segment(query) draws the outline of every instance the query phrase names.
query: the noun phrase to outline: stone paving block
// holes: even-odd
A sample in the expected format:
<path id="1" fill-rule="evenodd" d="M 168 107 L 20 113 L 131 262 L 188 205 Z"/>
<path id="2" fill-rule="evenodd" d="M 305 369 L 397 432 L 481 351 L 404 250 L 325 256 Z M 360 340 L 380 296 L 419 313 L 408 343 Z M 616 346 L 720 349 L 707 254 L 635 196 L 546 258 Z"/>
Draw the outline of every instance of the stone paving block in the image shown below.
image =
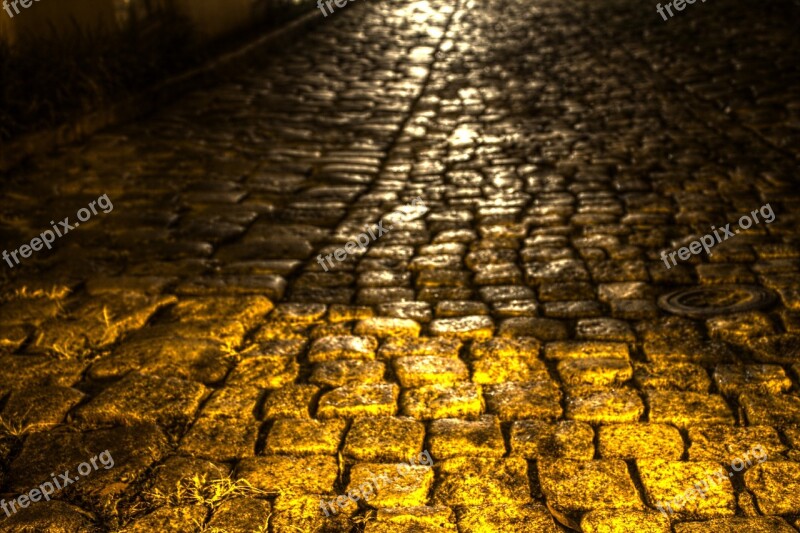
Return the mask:
<path id="1" fill-rule="evenodd" d="M 800 510 L 800 466 L 796 462 L 773 461 L 767 461 L 748 470 L 744 476 L 745 486 L 754 494 L 759 509 L 764 515 L 776 515 L 797 514 Z"/>
<path id="2" fill-rule="evenodd" d="M 737 313 L 721 316 L 714 317 L 707 320 L 706 324 L 711 338 L 734 343 L 740 342 L 752 337 L 764 337 L 775 333 L 774 325 L 768 315 L 760 312 L 749 312 L 747 313 Z"/>
<path id="3" fill-rule="evenodd" d="M 478 291 L 482 299 L 485 301 L 494 303 L 495 302 L 516 300 L 525 299 L 535 299 L 535 293 L 528 287 L 517 285 L 506 285 L 502 286 L 493 286 L 481 287 Z"/>
<path id="4" fill-rule="evenodd" d="M 246 457 L 237 464 L 236 478 L 247 480 L 253 487 L 271 494 L 304 493 L 322 493 L 333 492 L 339 472 L 338 464 L 336 458 L 328 455 L 314 455 L 305 457 L 275 456 Z"/>
<path id="5" fill-rule="evenodd" d="M 551 459 L 564 458 L 589 461 L 594 457 L 594 431 L 590 425 L 582 422 L 566 421 L 551 422 L 536 419 L 516 421 L 511 425 L 510 434 L 510 441 L 511 455 L 520 456 L 530 459 Z"/>
<path id="6" fill-rule="evenodd" d="M 455 513 L 449 507 L 441 506 L 417 506 L 412 507 L 382 508 L 378 510 L 374 521 L 368 521 L 364 533 L 394 533 L 398 531 L 405 532 L 432 533 L 436 532 L 457 533 Z"/>
<path id="7" fill-rule="evenodd" d="M 671 516 L 676 515 L 681 518 L 707 519 L 734 515 L 735 506 L 734 491 L 726 471 L 718 462 L 690 462 L 668 461 L 660 459 L 641 459 L 636 462 L 649 504 L 659 509 L 663 509 Z"/>
<path id="8" fill-rule="evenodd" d="M 796 363 L 800 354 L 800 337 L 793 334 L 785 334 L 781 335 L 773 335 L 757 338 L 748 338 L 747 345 L 754 354 L 755 360 L 762 363 L 789 364 Z"/>
<path id="9" fill-rule="evenodd" d="M 265 451 L 269 454 L 307 455 L 336 455 L 348 423 L 344 420 L 336 419 L 322 421 L 294 419 L 279 419 L 274 422 L 267 438 Z"/>
<path id="10" fill-rule="evenodd" d="M 457 359 L 463 343 L 457 339 L 435 338 L 419 338 L 403 337 L 401 338 L 392 338 L 385 341 L 378 353 L 380 359 L 388 360 L 400 357 L 423 356 L 429 356 L 453 358 Z"/>
<path id="11" fill-rule="evenodd" d="M 620 385 L 631 378 L 633 374 L 633 369 L 628 361 L 610 358 L 595 358 L 589 359 L 562 360 L 558 364 L 557 369 L 563 383 L 568 386 L 581 386 L 604 387 Z"/>
<path id="12" fill-rule="evenodd" d="M 324 532 L 349 531 L 354 524 L 351 518 L 357 511 L 357 504 L 353 503 L 345 497 L 341 506 L 332 511 L 328 508 L 326 512 L 321 509 L 324 502 L 338 499 L 333 495 L 316 495 L 308 494 L 300 495 L 288 494 L 278 496 L 274 501 L 272 509 L 273 513 L 270 519 L 270 525 L 273 531 L 293 531 Z"/>
<path id="13" fill-rule="evenodd" d="M 67 354 L 71 357 L 83 355 L 112 345 L 125 334 L 139 329 L 145 325 L 149 319 L 161 309 L 175 302 L 175 296 L 156 296 L 150 297 L 134 293 L 125 293 L 118 295 L 93 298 L 82 304 L 74 313 L 74 320 L 51 319 L 40 328 L 28 348 L 29 353 L 44 353 Z"/>
<path id="14" fill-rule="evenodd" d="M 397 401 L 399 393 L 399 388 L 396 384 L 386 383 L 363 385 L 357 384 L 340 387 L 326 393 L 321 396 L 317 410 L 318 419 L 357 417 L 364 416 L 394 416 L 397 411 Z"/>
<path id="15" fill-rule="evenodd" d="M 595 288 L 591 283 L 583 282 L 565 282 L 561 283 L 551 283 L 540 285 L 538 289 L 539 300 L 543 302 L 572 300 L 576 299 L 583 300 L 590 300 L 595 298 Z"/>
<path id="16" fill-rule="evenodd" d="M 0 382 L 6 390 L 16 390 L 31 387 L 53 386 L 58 387 L 69 387 L 79 381 L 87 363 L 75 360 L 56 360 L 46 356 L 30 356 L 0 355 Z"/>
<path id="17" fill-rule="evenodd" d="M 473 296 L 472 289 L 464 286 L 443 286 L 439 287 L 425 286 L 418 287 L 417 300 L 428 303 L 432 305 L 437 302 L 444 300 L 456 300 L 467 299 Z"/>
<path id="18" fill-rule="evenodd" d="M 404 390 L 402 393 L 400 402 L 403 414 L 419 420 L 428 420 L 444 418 L 455 418 L 476 419 L 484 410 L 484 402 L 481 386 L 470 383 L 459 383 L 452 386 L 433 385 Z"/>
<path id="19" fill-rule="evenodd" d="M 458 419 L 442 419 L 433 421 L 430 425 L 428 430 L 427 447 L 436 461 L 459 456 L 500 457 L 505 455 L 505 445 L 498 418 L 490 416 L 482 416 L 476 421 L 466 421 Z"/>
<path id="20" fill-rule="evenodd" d="M 671 533 L 670 522 L 668 518 L 661 513 L 649 511 L 623 510 L 594 510 L 584 515 L 580 523 L 581 531 L 585 533 L 622 533 L 626 531 L 635 531 L 643 533 Z"/>
<path id="21" fill-rule="evenodd" d="M 788 448 L 782 443 L 777 431 L 773 427 L 765 426 L 735 427 L 727 425 L 699 425 L 688 427 L 688 436 L 691 444 L 688 450 L 689 461 L 713 461 L 730 464 L 732 460 L 739 458 L 746 461 L 757 462 L 762 462 L 764 455 L 771 460 L 780 460 L 781 455 Z"/>
<path id="22" fill-rule="evenodd" d="M 327 336 L 315 340 L 311 346 L 308 357 L 310 362 L 316 363 L 341 359 L 349 359 L 370 360 L 375 358 L 375 354 L 378 344 L 375 338 L 371 337 L 337 336 Z"/>
<path id="23" fill-rule="evenodd" d="M 165 336 L 157 338 L 125 341 L 114 349 L 111 355 L 100 359 L 90 367 L 89 376 L 94 379 L 101 380 L 121 377 L 133 370 L 148 375 L 198 381 L 205 384 L 217 383 L 225 378 L 230 366 L 229 357 L 219 342 L 206 339 L 192 339 Z"/>
<path id="24" fill-rule="evenodd" d="M 475 360 L 470 363 L 472 371 L 472 381 L 477 384 L 496 384 L 508 382 L 522 382 L 544 380 L 549 378 L 546 368 L 541 361 L 533 359 L 514 357 L 507 357 L 500 359 L 487 358 Z"/>
<path id="25" fill-rule="evenodd" d="M 720 392 L 725 395 L 735 396 L 745 392 L 772 394 L 777 394 L 788 391 L 792 385 L 791 381 L 786 375 L 782 367 L 775 365 L 719 365 L 714 372 L 714 379 Z"/>
<path id="26" fill-rule="evenodd" d="M 502 458 L 468 457 L 458 457 L 445 460 L 438 464 L 438 470 L 441 480 L 434 490 L 434 502 L 444 505 L 453 506 L 498 505 L 523 505 L 531 502 L 530 489 L 528 481 L 528 466 L 525 460 L 517 457 Z"/>
<path id="27" fill-rule="evenodd" d="M 308 339 L 307 332 L 310 326 L 308 324 L 287 322 L 274 320 L 267 320 L 256 331 L 252 336 L 253 341 L 259 343 L 281 341 L 303 341 Z"/>
<path id="28" fill-rule="evenodd" d="M 39 503 L 19 511 L 3 521 L 4 530 L 10 533 L 24 533 L 30 531 L 46 531 L 50 533 L 93 533 L 97 530 L 93 523 L 97 519 L 94 515 L 83 509 L 58 500 L 52 500 Z"/>
<path id="29" fill-rule="evenodd" d="M 252 417 L 232 417 L 202 416 L 197 419 L 181 441 L 179 450 L 183 453 L 219 462 L 230 461 L 254 455 L 258 433 L 258 422 Z"/>
<path id="30" fill-rule="evenodd" d="M 327 310 L 327 305 L 320 303 L 297 303 L 286 302 L 276 305 L 270 318 L 284 321 L 308 324 L 315 323 L 321 319 L 325 314 Z"/>
<path id="31" fill-rule="evenodd" d="M 361 417 L 354 420 L 347 435 L 344 450 L 344 454 L 359 461 L 376 462 L 394 462 L 405 461 L 412 455 L 421 452 L 426 429 L 423 424 L 410 418 L 402 417 Z"/>
<path id="32" fill-rule="evenodd" d="M 649 416 L 650 422 L 672 424 L 680 428 L 686 428 L 693 425 L 706 424 L 722 424 L 733 425 L 734 417 L 728 405 L 721 396 L 691 392 L 675 391 L 648 391 L 646 395 L 650 411 Z"/>
<path id="33" fill-rule="evenodd" d="M 545 347 L 545 358 L 549 360 L 559 361 L 602 358 L 607 359 L 630 360 L 628 344 L 620 343 L 598 342 L 550 342 Z"/>
<path id="34" fill-rule="evenodd" d="M 435 310 L 435 314 L 437 318 L 448 318 L 482 315 L 489 315 L 489 310 L 483 302 L 475 301 L 457 301 L 451 300 L 449 301 L 441 301 L 437 303 Z"/>
<path id="35" fill-rule="evenodd" d="M 432 335 L 463 340 L 481 340 L 491 338 L 494 330 L 494 324 L 490 317 L 480 315 L 455 318 L 445 318 L 433 320 L 430 325 L 430 330 Z"/>
<path id="36" fill-rule="evenodd" d="M 488 411 L 494 414 L 502 421 L 535 418 L 555 419 L 560 417 L 562 413 L 560 402 L 562 394 L 554 382 L 547 380 L 530 382 L 512 382 L 489 385 L 483 390 Z"/>
<path id="37" fill-rule="evenodd" d="M 548 318 L 563 319 L 579 319 L 596 318 L 602 316 L 603 312 L 603 308 L 599 302 L 592 300 L 585 300 L 581 301 L 573 301 L 547 302 L 542 305 L 542 314 Z"/>
<path id="38" fill-rule="evenodd" d="M 749 424 L 756 425 L 793 425 L 800 422 L 800 398 L 790 394 L 770 395 L 745 393 L 740 396 L 739 400 Z"/>
<path id="39" fill-rule="evenodd" d="M 530 337 L 526 338 L 522 338 L 496 338 L 485 341 L 477 341 L 473 342 L 470 348 L 470 357 L 475 360 L 488 359 L 518 358 L 532 361 L 537 359 L 542 344 L 537 339 Z"/>
<path id="40" fill-rule="evenodd" d="M 350 478 L 347 493 L 361 494 L 360 498 L 369 506 L 377 508 L 390 507 L 411 507 L 425 505 L 434 479 L 434 474 L 431 466 L 415 465 L 410 465 L 402 463 L 394 464 L 358 463 L 350 469 Z"/>
<path id="41" fill-rule="evenodd" d="M 420 325 L 413 320 L 407 319 L 376 317 L 362 320 L 358 322 L 355 328 L 355 332 L 357 335 L 377 337 L 381 339 L 391 337 L 418 337 L 420 332 Z"/>
<path id="42" fill-rule="evenodd" d="M 202 524 L 206 518 L 207 512 L 207 508 L 202 505 L 182 505 L 174 507 L 162 507 L 143 517 L 137 519 L 120 530 L 121 533 L 144 533 L 154 531 L 172 531 L 179 530 L 189 524 Z"/>
<path id="43" fill-rule="evenodd" d="M 175 293 L 181 296 L 216 296 L 222 294 L 229 295 L 233 294 L 245 296 L 265 295 L 272 301 L 280 301 L 286 289 L 286 282 L 285 278 L 275 275 L 248 276 L 244 275 L 229 275 L 222 277 L 198 277 L 184 281 L 175 288 Z"/>
<path id="44" fill-rule="evenodd" d="M 216 509 L 207 526 L 212 530 L 216 529 L 230 533 L 247 533 L 267 530 L 272 507 L 268 501 L 253 498 L 237 497 L 224 502 Z"/>
<path id="45" fill-rule="evenodd" d="M 66 472 L 74 481 L 78 465 L 107 450 L 113 459 L 115 465 L 107 469 L 102 464 L 88 475 L 68 485 L 59 497 L 78 498 L 93 508 L 101 516 L 109 518 L 115 513 L 119 499 L 131 489 L 133 483 L 143 475 L 168 452 L 168 439 L 154 424 L 139 424 L 132 426 L 83 432 L 57 429 L 48 433 L 33 433 L 28 436 L 20 453 L 10 465 L 6 485 L 9 492 L 20 494 L 31 491 L 33 480 L 49 480 L 51 472 Z"/>
<path id="46" fill-rule="evenodd" d="M 394 287 L 381 287 L 379 288 L 363 288 L 359 289 L 357 294 L 356 303 L 362 305 L 377 305 L 382 304 L 387 301 L 399 301 L 397 302 L 407 301 L 411 302 L 414 298 L 414 290 L 410 288 Z M 393 312 L 390 314 L 394 315 L 397 313 Z M 397 317 L 401 319 L 406 317 Z"/>
<path id="47" fill-rule="evenodd" d="M 558 530 L 546 508 L 534 505 L 485 505 L 481 506 L 471 506 L 460 508 L 458 514 L 458 520 L 459 530 L 465 533 L 510 533 L 514 532 L 523 533 L 556 533 Z"/>
<path id="48" fill-rule="evenodd" d="M 598 299 L 604 302 L 608 303 L 614 300 L 636 300 L 647 299 L 653 296 L 653 292 L 651 287 L 647 283 L 638 281 L 633 281 L 629 282 L 602 283 L 597 286 Z"/>
<path id="49" fill-rule="evenodd" d="M 0 415 L 0 419 L 6 424 L 25 432 L 29 430 L 40 431 L 63 422 L 68 412 L 85 398 L 85 394 L 75 389 L 68 387 L 48 386 L 50 387 L 30 387 L 22 391 L 14 391 L 10 394 Z"/>
<path id="50" fill-rule="evenodd" d="M 332 324 L 324 323 L 322 324 L 312 325 L 306 333 L 309 339 L 314 340 L 329 337 L 344 337 L 351 336 L 353 332 L 353 328 L 351 324 L 347 323 Z"/>
<path id="51" fill-rule="evenodd" d="M 466 366 L 461 360 L 447 357 L 421 356 L 412 356 L 410 357 L 399 357 L 392 360 L 395 374 L 403 387 L 417 387 L 427 385 L 452 385 L 458 382 L 469 380 L 469 371 Z"/>
<path id="52" fill-rule="evenodd" d="M 667 425 L 649 423 L 651 424 L 623 424 L 603 425 L 598 428 L 598 452 L 601 457 L 609 459 L 651 459 L 660 458 L 668 460 L 680 460 L 684 451 L 684 444 L 679 432 L 675 427 Z"/>
<path id="53" fill-rule="evenodd" d="M 648 361 L 654 363 L 672 363 L 679 362 L 705 365 L 734 362 L 735 358 L 734 354 L 725 344 L 715 341 L 708 342 L 690 339 L 673 339 L 667 340 L 662 339 L 644 342 L 643 350 Z"/>
<path id="54" fill-rule="evenodd" d="M 228 478 L 230 469 L 226 466 L 217 464 L 203 459 L 176 455 L 168 458 L 155 468 L 154 475 L 151 486 L 143 495 L 146 500 L 157 505 L 166 498 L 173 502 L 181 500 L 181 491 L 185 490 L 186 485 L 196 476 L 209 480 L 215 480 Z"/>
<path id="55" fill-rule="evenodd" d="M 669 363 L 642 363 L 634 362 L 633 382 L 640 388 L 646 390 L 669 390 L 699 392 L 703 393 L 709 391 L 711 383 L 708 373 L 702 366 L 696 364 L 675 362 Z"/>
<path id="56" fill-rule="evenodd" d="M 281 388 L 270 391 L 264 403 L 263 410 L 263 419 L 292 418 L 299 418 L 306 419 L 310 417 L 310 408 L 312 403 L 320 391 L 319 387 L 312 385 L 299 385 L 291 384 Z"/>
<path id="57" fill-rule="evenodd" d="M 90 424 L 116 424 L 131 425 L 143 422 L 153 422 L 169 428 L 185 424 L 193 418 L 208 390 L 203 386 L 197 383 L 171 378 L 163 378 L 132 373 L 110 386 L 76 411 L 77 418 Z"/>
<path id="58" fill-rule="evenodd" d="M 223 297 L 217 296 L 202 298 L 183 298 L 169 310 L 170 317 L 180 321 L 189 322 L 198 322 L 213 321 L 221 317 L 233 320 L 239 321 L 247 327 L 253 326 L 258 319 L 265 316 L 273 310 L 273 303 L 267 298 L 263 296 Z"/>
<path id="59" fill-rule="evenodd" d="M 659 310 L 654 301 L 650 300 L 613 300 L 608 304 L 612 315 L 615 319 L 630 320 L 643 320 L 659 317 Z"/>
<path id="60" fill-rule="evenodd" d="M 598 392 L 576 389 L 569 392 L 566 408 L 566 418 L 591 423 L 629 423 L 638 422 L 644 411 L 644 405 L 640 397 L 635 391 L 628 389 L 618 389 Z"/>
<path id="61" fill-rule="evenodd" d="M 232 387 L 215 390 L 206 401 L 202 407 L 201 412 L 201 416 L 220 418 L 224 417 L 233 418 L 248 418 L 255 421 L 256 408 L 259 401 L 263 395 L 259 389 L 251 387 L 246 388 Z"/>
<path id="62" fill-rule="evenodd" d="M 523 300 L 513 300 L 505 302 L 498 302 L 493 305 L 493 315 L 499 318 L 514 317 L 533 317 L 537 316 L 539 307 L 537 303 L 533 301 Z"/>
<path id="63" fill-rule="evenodd" d="M 433 314 L 428 303 L 421 301 L 399 301 L 387 304 L 382 302 L 389 300 L 398 300 L 402 299 L 409 300 L 414 300 L 413 290 L 410 290 L 402 295 L 391 295 L 391 297 L 383 297 L 378 302 L 378 313 L 382 316 L 405 319 L 410 319 L 423 324 L 430 322 L 433 318 Z"/>
<path id="64" fill-rule="evenodd" d="M 505 319 L 500 325 L 498 332 L 498 336 L 504 338 L 533 337 L 542 341 L 555 341 L 567 339 L 569 334 L 566 324 L 559 320 L 547 318 L 521 317 Z"/>
<path id="65" fill-rule="evenodd" d="M 296 380 L 299 374 L 299 366 L 294 356 L 270 356 L 252 356 L 240 360 L 227 379 L 226 384 L 231 386 L 247 388 L 255 387 L 267 389 L 279 389 L 292 383 Z"/>
<path id="66" fill-rule="evenodd" d="M 329 307 L 328 314 L 328 320 L 332 323 L 348 322 L 368 319 L 374 317 L 374 312 L 372 308 L 367 306 L 350 306 L 339 304 L 334 304 Z"/>
<path id="67" fill-rule="evenodd" d="M 730 518 L 722 518 L 699 522 L 684 522 L 675 525 L 675 533 L 736 533 L 741 531 L 745 531 L 749 533 L 792 533 L 796 530 L 790 526 L 783 518 L 777 517 L 764 517 L 752 518 L 732 517 Z"/>
<path id="68" fill-rule="evenodd" d="M 589 281 L 589 272 L 587 271 L 583 262 L 575 259 L 558 259 L 546 263 L 542 262 L 535 262 L 526 264 L 526 279 L 530 285 L 536 286 L 542 284 L 555 282 L 576 281 Z"/>
<path id="69" fill-rule="evenodd" d="M 287 359 L 292 359 L 300 356 L 303 352 L 307 344 L 307 339 L 279 339 L 277 340 L 269 340 L 255 343 L 244 348 L 239 352 L 239 356 L 243 359 L 259 357 L 271 357 Z"/>
<path id="70" fill-rule="evenodd" d="M 385 371 L 384 363 L 376 361 L 348 360 L 325 361 L 315 365 L 308 381 L 321 386 L 338 387 L 350 384 L 374 384 L 382 382 Z"/>
<path id="71" fill-rule="evenodd" d="M 577 320 L 576 329 L 576 335 L 578 339 L 583 340 L 606 342 L 615 342 L 632 343 L 636 341 L 633 331 L 627 323 L 621 320 L 609 318 L 585 318 Z"/>
<path id="72" fill-rule="evenodd" d="M 545 459 L 537 463 L 541 488 L 549 506 L 561 512 L 569 513 L 599 509 L 643 509 L 643 505 L 638 495 L 624 462 L 617 460 L 580 461 L 568 459 L 553 460 Z"/>

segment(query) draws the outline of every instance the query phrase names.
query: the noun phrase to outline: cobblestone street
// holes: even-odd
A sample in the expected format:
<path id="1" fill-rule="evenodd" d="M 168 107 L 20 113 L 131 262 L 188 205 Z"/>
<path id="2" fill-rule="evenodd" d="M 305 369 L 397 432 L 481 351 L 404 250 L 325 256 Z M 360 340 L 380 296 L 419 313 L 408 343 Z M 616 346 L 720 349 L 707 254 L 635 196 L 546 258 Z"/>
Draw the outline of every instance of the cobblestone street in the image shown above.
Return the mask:
<path id="1" fill-rule="evenodd" d="M 665 22 L 649 2 L 573 0 L 359 0 L 327 17 L 290 45 L 212 87 L 200 88 L 141 121 L 112 128 L 50 156 L 39 156 L 0 179 L 0 239 L 9 254 L 68 217 L 73 228 L 47 248 L 3 260 L 0 318 L 0 434 L 1 532 L 266 532 L 652 533 L 796 532 L 800 527 L 800 180 L 799 5 L 791 2 L 698 1 Z M 736 230 L 706 253 L 678 251 L 727 224 Z M 18 499 L 69 469 L 73 482 L 48 497 Z M 386 231 L 361 248 L 347 244 L 383 220 Z M 114 207 L 85 219 L 78 213 L 105 194 Z M 106 450 L 114 460 L 85 473 L 77 467 Z M 668 310 L 663 296 L 680 289 L 710 289 L 670 300 L 682 305 Z"/>

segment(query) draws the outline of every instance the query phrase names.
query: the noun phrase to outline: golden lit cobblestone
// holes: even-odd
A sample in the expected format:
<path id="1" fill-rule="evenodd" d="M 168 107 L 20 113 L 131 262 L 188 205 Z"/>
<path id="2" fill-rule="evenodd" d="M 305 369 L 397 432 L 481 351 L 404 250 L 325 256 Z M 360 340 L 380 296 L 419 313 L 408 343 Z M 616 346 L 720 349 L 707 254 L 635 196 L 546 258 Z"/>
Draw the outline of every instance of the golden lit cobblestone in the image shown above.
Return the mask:
<path id="1" fill-rule="evenodd" d="M 334 419 L 325 421 L 290 419 L 279 419 L 274 422 L 266 441 L 266 451 L 271 454 L 308 455 L 336 455 L 347 425 L 346 420 Z"/>
<path id="2" fill-rule="evenodd" d="M 556 459 L 561 458 L 583 460 L 588 461 L 594 457 L 594 431 L 589 424 L 582 422 L 568 421 L 548 422 L 540 420 L 522 420 L 513 423 L 510 432 L 510 440 L 511 454 L 521 456 L 527 459 Z"/>
<path id="3" fill-rule="evenodd" d="M 611 459 L 645 459 L 658 458 L 674 460 L 680 460 L 684 451 L 684 444 L 679 431 L 674 427 L 667 424 L 637 424 L 601 425 L 598 430 L 598 452 L 601 457 Z"/>
<path id="4" fill-rule="evenodd" d="M 376 492 L 366 500 L 366 504 L 372 507 L 411 507 L 425 505 L 428 498 L 428 493 L 433 483 L 434 475 L 431 467 L 422 465 L 359 463 L 350 468 L 350 482 L 348 486 L 348 492 L 356 490 L 361 486 L 374 478 L 380 479 Z"/>
<path id="5" fill-rule="evenodd" d="M 403 414 L 422 420 L 427 420 L 445 418 L 460 418 L 473 419 L 479 416 L 484 410 L 484 401 L 481 386 L 470 383 L 459 383 L 452 386 L 433 385 L 404 390 L 400 399 Z"/>
<path id="6" fill-rule="evenodd" d="M 717 462 L 689 462 L 667 461 L 660 459 L 644 459 L 636 461 L 649 504 L 653 506 L 661 505 L 668 511 L 666 505 L 670 504 L 673 512 L 680 517 L 700 519 L 734 515 L 735 502 L 734 491 L 724 469 Z M 696 486 L 702 487 L 704 493 L 702 497 Z M 721 477 L 713 474 L 722 472 Z"/>
<path id="7" fill-rule="evenodd" d="M 342 386 L 322 395 L 317 410 L 317 417 L 321 419 L 336 418 L 349 418 L 363 416 L 375 416 L 379 415 L 392 416 L 397 413 L 397 401 L 399 393 L 399 387 L 395 384 L 385 383 L 363 385 L 359 384 Z"/>
<path id="8" fill-rule="evenodd" d="M 524 459 L 513 457 L 502 459 L 479 457 L 457 457 L 437 463 L 441 481 L 434 489 L 434 501 L 449 506 L 502 505 L 529 503 L 531 499 L 529 489 L 527 472 L 528 468 Z"/>
<path id="9" fill-rule="evenodd" d="M 482 416 L 478 421 L 466 421 L 452 418 L 435 420 L 429 425 L 427 443 L 431 454 L 436 461 L 459 456 L 488 457 L 504 457 L 506 450 L 499 422 L 496 418 L 489 416 Z"/>
<path id="10" fill-rule="evenodd" d="M 347 435 L 344 450 L 344 454 L 357 460 L 369 462 L 397 462 L 405 460 L 410 456 L 421 452 L 426 429 L 423 424 L 410 418 L 400 417 L 362 417 L 354 420 Z"/>
<path id="11" fill-rule="evenodd" d="M 561 459 L 553 460 L 545 459 L 537 462 L 542 491 L 547 499 L 548 504 L 563 512 L 590 511 L 596 509 L 642 509 L 643 505 L 634 486 L 624 462 L 617 460 L 578 461 L 570 459 Z"/>

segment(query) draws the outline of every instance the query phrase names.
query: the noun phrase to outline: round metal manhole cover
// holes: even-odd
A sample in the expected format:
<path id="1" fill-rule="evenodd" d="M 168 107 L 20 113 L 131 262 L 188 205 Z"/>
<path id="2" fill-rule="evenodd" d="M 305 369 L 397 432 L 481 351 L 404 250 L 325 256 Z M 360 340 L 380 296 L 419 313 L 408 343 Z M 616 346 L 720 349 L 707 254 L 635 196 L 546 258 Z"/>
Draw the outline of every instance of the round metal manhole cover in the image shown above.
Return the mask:
<path id="1" fill-rule="evenodd" d="M 694 318 L 704 318 L 724 314 L 742 312 L 764 308 L 774 303 L 775 295 L 759 286 L 749 285 L 716 285 L 679 290 L 660 296 L 658 303 L 661 308 L 671 313 Z"/>

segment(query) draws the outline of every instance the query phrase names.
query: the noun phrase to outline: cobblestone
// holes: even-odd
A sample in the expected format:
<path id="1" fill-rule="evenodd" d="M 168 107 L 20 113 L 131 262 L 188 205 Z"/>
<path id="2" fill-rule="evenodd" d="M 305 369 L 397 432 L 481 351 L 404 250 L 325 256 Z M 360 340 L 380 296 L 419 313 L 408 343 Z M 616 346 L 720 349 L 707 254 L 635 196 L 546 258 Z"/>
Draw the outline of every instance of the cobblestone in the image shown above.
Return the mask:
<path id="1" fill-rule="evenodd" d="M 793 531 L 800 528 L 797 483 L 800 460 L 800 313 L 797 167 L 800 147 L 795 3 L 708 2 L 664 24 L 652 7 L 624 0 L 395 1 L 358 3 L 208 88 L 193 91 L 149 117 L 95 135 L 84 143 L 33 159 L 3 178 L 0 233 L 6 242 L 23 242 L 54 214 L 106 193 L 115 201 L 114 213 L 82 226 L 67 240 L 3 275 L 0 285 L 0 480 L 5 501 L 104 449 L 111 451 L 116 466 L 72 485 L 54 501 L 37 503 L 2 521 L 2 531 L 83 531 L 526 532 L 654 532 Z M 776 303 L 764 309 L 697 319 L 675 316 L 657 306 L 659 296 L 680 288 L 730 285 L 751 283 L 776 293 Z M 769 202 L 777 217 L 668 270 L 659 256 Z M 427 449 L 435 465 L 365 503 L 339 496 L 377 471 L 388 472 Z M 325 271 L 317 261 L 417 196 L 428 207 Z M 658 508 L 758 444 L 769 456 L 665 517 Z M 344 498 L 338 513 L 325 516 L 319 501 Z M 206 500 L 186 498 L 195 482 Z"/>

